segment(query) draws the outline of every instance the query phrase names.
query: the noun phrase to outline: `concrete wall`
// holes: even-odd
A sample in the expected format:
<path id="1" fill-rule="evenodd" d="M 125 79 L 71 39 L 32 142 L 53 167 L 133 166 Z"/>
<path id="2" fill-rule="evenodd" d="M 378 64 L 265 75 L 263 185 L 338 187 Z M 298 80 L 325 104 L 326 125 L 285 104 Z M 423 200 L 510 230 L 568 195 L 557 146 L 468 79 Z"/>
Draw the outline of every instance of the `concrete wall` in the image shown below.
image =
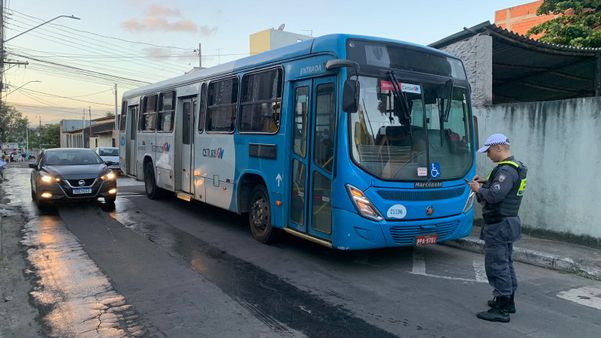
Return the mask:
<path id="1" fill-rule="evenodd" d="M 492 37 L 484 35 L 477 35 L 466 40 L 455 43 L 440 49 L 461 59 L 464 63 L 472 91 L 472 106 L 480 106 L 492 104 Z"/>
<path id="2" fill-rule="evenodd" d="M 475 107 L 474 111 L 479 120 L 479 137 L 481 145 L 488 135 L 497 132 L 505 133 L 511 141 L 514 155 L 528 166 L 528 183 L 520 213 L 524 225 L 531 228 L 591 237 L 601 240 L 601 219 L 598 214 L 601 204 L 598 198 L 601 194 L 601 97 L 556 101 L 497 105 L 485 107 Z M 494 166 L 485 154 L 477 154 L 478 172 L 482 177 Z"/>

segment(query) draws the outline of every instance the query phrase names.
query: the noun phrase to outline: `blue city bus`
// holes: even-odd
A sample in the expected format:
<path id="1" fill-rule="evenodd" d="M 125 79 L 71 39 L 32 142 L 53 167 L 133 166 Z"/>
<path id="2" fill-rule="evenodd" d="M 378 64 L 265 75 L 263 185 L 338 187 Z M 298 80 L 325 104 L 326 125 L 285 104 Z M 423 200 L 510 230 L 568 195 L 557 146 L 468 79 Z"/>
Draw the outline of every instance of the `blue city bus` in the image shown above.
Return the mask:
<path id="1" fill-rule="evenodd" d="M 472 229 L 474 196 L 464 181 L 475 175 L 475 128 L 470 102 L 470 88 L 462 62 L 457 58 L 432 48 L 381 38 L 339 34 L 323 36 L 128 91 L 123 95 L 122 110 L 117 122 L 120 130 L 120 162 L 124 173 L 144 181 L 146 193 L 153 200 L 170 193 L 186 201 L 196 200 L 248 216 L 252 236 L 260 242 L 271 242 L 280 230 L 334 249 L 349 250 L 432 244 L 467 236 Z"/>

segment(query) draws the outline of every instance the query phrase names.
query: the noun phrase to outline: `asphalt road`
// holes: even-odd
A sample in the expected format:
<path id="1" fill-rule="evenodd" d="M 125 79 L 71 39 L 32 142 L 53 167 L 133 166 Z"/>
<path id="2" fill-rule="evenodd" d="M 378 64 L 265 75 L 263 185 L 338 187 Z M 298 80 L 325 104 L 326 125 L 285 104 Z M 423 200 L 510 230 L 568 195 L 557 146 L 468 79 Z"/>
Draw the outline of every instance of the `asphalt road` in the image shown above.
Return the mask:
<path id="1" fill-rule="evenodd" d="M 354 252 L 335 251 L 284 234 L 277 244 L 268 246 L 252 240 L 245 219 L 237 215 L 199 203 L 181 201 L 173 198 L 157 201 L 148 200 L 143 193 L 143 186 L 124 179 L 114 211 L 99 202 L 82 205 L 66 205 L 42 214 L 29 201 L 28 168 L 9 169 L 12 178 L 8 182 L 9 198 L 22 207 L 30 219 L 24 231 L 24 245 L 28 246 L 30 269 L 36 274 L 33 299 L 48 334 L 80 336 L 84 333 L 108 335 L 186 337 L 190 336 L 223 337 L 385 337 L 389 336 L 500 337 L 598 337 L 601 330 L 601 309 L 558 297 L 560 293 L 585 287 L 601 291 L 601 283 L 575 276 L 521 264 L 515 264 L 520 284 L 516 298 L 517 312 L 508 324 L 486 322 L 476 318 L 475 313 L 484 310 L 491 293 L 484 274 L 483 256 L 440 245 L 426 247 Z"/>

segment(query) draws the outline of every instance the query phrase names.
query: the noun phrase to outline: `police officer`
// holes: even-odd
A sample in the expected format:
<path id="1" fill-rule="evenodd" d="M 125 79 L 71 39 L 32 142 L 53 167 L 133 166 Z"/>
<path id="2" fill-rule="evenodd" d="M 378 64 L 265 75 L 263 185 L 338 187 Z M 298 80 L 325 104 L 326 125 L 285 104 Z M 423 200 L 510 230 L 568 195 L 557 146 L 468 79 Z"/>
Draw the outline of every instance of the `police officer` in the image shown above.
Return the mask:
<path id="1" fill-rule="evenodd" d="M 518 213 L 526 183 L 527 168 L 520 162 L 514 159 L 511 153 L 509 140 L 504 134 L 494 134 L 487 138 L 484 146 L 477 151 L 482 153 L 486 152 L 488 157 L 497 164 L 486 180 L 476 176 L 469 183 L 470 189 L 475 192 L 478 202 L 483 205 L 482 211 L 485 224 L 482 229 L 480 237 L 485 242 L 485 267 L 489 284 L 494 288 L 493 293 L 494 298 L 488 301 L 489 310 L 477 314 L 478 318 L 489 321 L 510 322 L 510 313 L 515 313 L 514 295 L 517 288 L 517 282 L 512 259 L 513 242 L 519 239 L 521 234 L 521 224 Z"/>

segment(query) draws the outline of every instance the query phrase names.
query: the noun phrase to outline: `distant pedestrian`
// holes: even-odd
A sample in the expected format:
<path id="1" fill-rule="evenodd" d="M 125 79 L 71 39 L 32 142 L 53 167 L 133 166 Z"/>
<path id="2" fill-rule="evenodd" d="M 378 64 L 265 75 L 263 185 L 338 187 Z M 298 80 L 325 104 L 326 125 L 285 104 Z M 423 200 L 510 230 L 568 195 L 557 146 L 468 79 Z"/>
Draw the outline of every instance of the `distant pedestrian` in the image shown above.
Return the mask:
<path id="1" fill-rule="evenodd" d="M 490 310 L 478 313 L 477 318 L 490 321 L 510 322 L 510 313 L 515 313 L 515 292 L 518 285 L 512 259 L 513 242 L 519 239 L 521 235 L 521 223 L 518 213 L 526 184 L 527 168 L 512 156 L 509 139 L 504 134 L 492 134 L 486 141 L 484 146 L 477 151 L 482 153 L 486 152 L 489 159 L 498 164 L 485 180 L 476 175 L 469 184 L 470 189 L 476 193 L 477 199 L 483 206 L 482 212 L 485 224 L 482 229 L 480 237 L 485 242 L 485 268 L 489 283 L 493 288 L 493 299 L 488 301 Z"/>

